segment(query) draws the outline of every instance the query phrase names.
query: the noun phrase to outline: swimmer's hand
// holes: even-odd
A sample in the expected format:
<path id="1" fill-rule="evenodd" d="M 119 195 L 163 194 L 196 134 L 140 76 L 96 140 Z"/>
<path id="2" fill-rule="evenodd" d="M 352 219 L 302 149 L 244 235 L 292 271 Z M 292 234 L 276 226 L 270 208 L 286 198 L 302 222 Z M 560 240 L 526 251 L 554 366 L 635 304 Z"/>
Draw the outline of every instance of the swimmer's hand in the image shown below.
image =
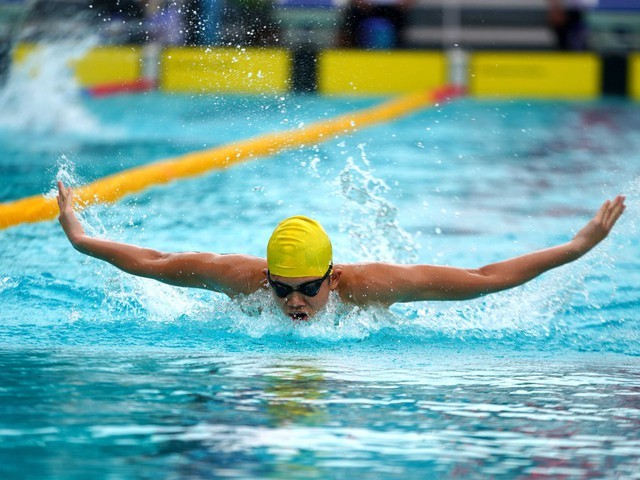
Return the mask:
<path id="1" fill-rule="evenodd" d="M 576 234 L 572 242 L 581 256 L 586 253 L 607 237 L 611 230 L 626 208 L 624 196 L 619 195 L 613 201 L 609 200 L 605 201 L 591 221 Z"/>
<path id="2" fill-rule="evenodd" d="M 80 237 L 85 235 L 84 229 L 75 214 L 73 207 L 74 199 L 72 187 L 65 187 L 61 181 L 58 181 L 58 194 L 56 198 L 60 210 L 58 220 L 69 240 L 75 247 Z"/>

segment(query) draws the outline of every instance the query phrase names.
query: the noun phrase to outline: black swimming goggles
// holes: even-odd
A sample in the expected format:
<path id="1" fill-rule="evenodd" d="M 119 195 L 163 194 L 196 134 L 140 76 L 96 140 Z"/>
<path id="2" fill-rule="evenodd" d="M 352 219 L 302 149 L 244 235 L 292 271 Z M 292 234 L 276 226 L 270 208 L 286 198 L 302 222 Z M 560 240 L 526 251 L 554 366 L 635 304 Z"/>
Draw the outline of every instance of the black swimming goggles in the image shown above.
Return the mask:
<path id="1" fill-rule="evenodd" d="M 269 284 L 273 289 L 279 298 L 284 298 L 296 291 L 300 292 L 303 295 L 309 297 L 313 297 L 317 295 L 323 283 L 329 276 L 332 270 L 332 264 L 330 264 L 328 269 L 322 278 L 303 283 L 295 287 L 276 281 L 272 280 L 269 272 L 267 270 L 267 277 Z"/>

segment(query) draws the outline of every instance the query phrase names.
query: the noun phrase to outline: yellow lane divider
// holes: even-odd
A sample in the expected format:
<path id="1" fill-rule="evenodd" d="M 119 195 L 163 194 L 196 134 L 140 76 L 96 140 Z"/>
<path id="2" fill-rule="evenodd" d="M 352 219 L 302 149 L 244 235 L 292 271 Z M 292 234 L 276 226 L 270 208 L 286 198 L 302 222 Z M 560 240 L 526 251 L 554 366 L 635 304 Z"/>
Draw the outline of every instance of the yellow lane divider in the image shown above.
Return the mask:
<path id="1" fill-rule="evenodd" d="M 96 203 L 113 202 L 125 196 L 155 185 L 166 183 L 176 179 L 196 176 L 214 169 L 226 168 L 236 163 L 259 157 L 272 155 L 281 151 L 328 140 L 335 137 L 369 125 L 393 119 L 420 109 L 437 102 L 441 102 L 462 94 L 461 89 L 454 87 L 444 87 L 433 91 L 406 95 L 374 107 L 344 115 L 333 119 L 312 124 L 305 128 L 264 134 L 251 139 L 236 142 L 204 151 L 194 152 L 170 159 L 132 168 L 97 180 L 74 190 L 78 209 Z M 56 198 L 47 198 L 42 195 L 38 195 L 0 204 L 0 230 L 23 223 L 35 222 L 53 219 L 58 213 Z"/>

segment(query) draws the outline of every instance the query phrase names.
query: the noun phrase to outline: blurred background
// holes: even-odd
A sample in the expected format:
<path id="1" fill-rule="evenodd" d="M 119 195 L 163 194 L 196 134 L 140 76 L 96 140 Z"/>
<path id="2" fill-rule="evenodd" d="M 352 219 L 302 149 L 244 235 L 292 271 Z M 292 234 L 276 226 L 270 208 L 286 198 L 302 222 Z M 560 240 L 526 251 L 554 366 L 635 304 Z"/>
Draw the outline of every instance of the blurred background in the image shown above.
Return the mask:
<path id="1" fill-rule="evenodd" d="M 463 85 L 471 95 L 593 99 L 606 94 L 640 99 L 640 0 L 420 0 L 0 0 L 0 76 L 6 79 L 11 65 L 20 63 L 40 45 L 91 38 L 91 46 L 68 63 L 80 85 L 94 93 L 158 89 L 169 92 L 251 93 L 316 92 L 327 94 L 359 94 L 388 95 L 436 88 L 448 84 Z"/>
<path id="2" fill-rule="evenodd" d="M 324 0 L 0 0 L 0 85 L 0 107 L 7 112 L 21 101 L 34 102 L 35 93 L 50 89 L 49 99 L 72 83 L 91 96 L 154 90 L 169 93 L 257 94 L 314 93 L 344 96 L 382 96 L 437 89 L 449 84 L 462 86 L 471 97 L 593 100 L 605 96 L 618 96 L 640 101 L 640 0 Z M 25 93 L 20 85 L 39 75 L 32 93 Z M 35 117 L 34 123 L 47 108 L 31 107 Z"/>
<path id="3" fill-rule="evenodd" d="M 342 47 L 376 49 L 438 49 L 461 48 L 467 50 L 491 49 L 508 50 L 589 50 L 606 53 L 624 53 L 640 49 L 640 0 L 487 0 L 480 2 L 473 0 L 0 0 L 0 39 L 6 63 L 6 55 L 15 40 L 32 42 L 56 35 L 71 35 L 90 31 L 98 35 L 102 44 L 121 45 L 154 43 L 177 46 L 275 46 L 292 48 L 307 44 L 319 49 Z"/>

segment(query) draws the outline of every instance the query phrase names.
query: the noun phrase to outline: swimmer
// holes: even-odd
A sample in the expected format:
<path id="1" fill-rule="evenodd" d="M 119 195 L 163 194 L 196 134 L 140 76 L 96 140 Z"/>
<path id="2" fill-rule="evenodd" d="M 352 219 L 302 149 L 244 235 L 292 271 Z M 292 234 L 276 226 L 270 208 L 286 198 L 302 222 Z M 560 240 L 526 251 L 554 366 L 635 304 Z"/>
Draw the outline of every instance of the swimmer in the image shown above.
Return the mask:
<path id="1" fill-rule="evenodd" d="M 73 190 L 58 182 L 59 221 L 72 246 L 82 253 L 110 263 L 129 274 L 154 279 L 174 286 L 198 288 L 224 293 L 231 298 L 269 288 L 283 313 L 293 320 L 302 321 L 309 320 L 326 306 L 331 292 L 335 292 L 343 302 L 361 306 L 374 305 L 388 306 L 399 302 L 461 300 L 470 299 L 519 286 L 547 271 L 578 259 L 605 239 L 625 209 L 624 196 L 605 201 L 593 218 L 567 243 L 475 269 L 428 265 L 405 265 L 373 262 L 369 263 L 334 264 L 330 239 L 319 223 L 305 216 L 290 217 L 279 223 L 268 242 L 266 259 L 248 255 L 187 252 L 181 253 L 165 253 L 150 249 L 92 237 L 86 234 L 73 209 Z"/>

